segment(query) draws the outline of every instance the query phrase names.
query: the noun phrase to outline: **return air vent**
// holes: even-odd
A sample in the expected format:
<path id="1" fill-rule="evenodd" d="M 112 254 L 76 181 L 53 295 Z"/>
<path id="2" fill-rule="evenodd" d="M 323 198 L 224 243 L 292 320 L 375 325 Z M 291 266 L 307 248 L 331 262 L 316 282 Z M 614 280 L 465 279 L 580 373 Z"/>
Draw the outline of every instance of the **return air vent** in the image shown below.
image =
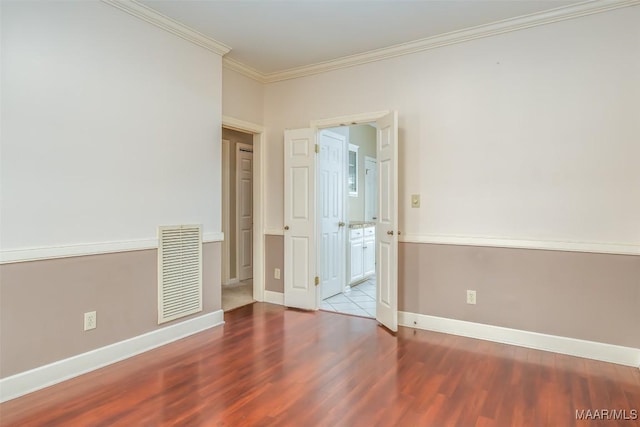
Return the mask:
<path id="1" fill-rule="evenodd" d="M 158 324 L 162 323 L 202 311 L 202 230 L 200 225 L 191 225 L 187 226 L 162 226 L 158 228 L 159 247 L 158 252 Z"/>

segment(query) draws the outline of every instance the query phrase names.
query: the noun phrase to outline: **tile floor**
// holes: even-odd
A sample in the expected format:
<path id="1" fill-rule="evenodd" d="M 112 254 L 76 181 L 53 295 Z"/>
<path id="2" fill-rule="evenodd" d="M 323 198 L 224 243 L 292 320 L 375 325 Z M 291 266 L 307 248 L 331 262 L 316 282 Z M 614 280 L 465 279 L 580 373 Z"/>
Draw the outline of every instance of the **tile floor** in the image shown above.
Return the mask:
<path id="1" fill-rule="evenodd" d="M 341 313 L 375 318 L 376 304 L 376 286 L 375 277 L 370 279 L 355 286 L 352 286 L 350 291 L 341 293 L 326 299 L 321 302 L 320 307 L 321 310 L 332 311 Z"/>

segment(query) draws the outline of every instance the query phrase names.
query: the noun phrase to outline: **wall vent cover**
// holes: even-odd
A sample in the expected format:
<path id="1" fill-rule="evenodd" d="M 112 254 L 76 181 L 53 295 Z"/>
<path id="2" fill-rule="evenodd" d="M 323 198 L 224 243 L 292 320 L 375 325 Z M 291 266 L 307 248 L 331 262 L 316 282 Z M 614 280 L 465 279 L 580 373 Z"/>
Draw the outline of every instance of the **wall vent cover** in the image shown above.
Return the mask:
<path id="1" fill-rule="evenodd" d="M 159 324 L 202 311 L 202 227 L 198 225 L 182 225 L 180 226 L 159 226 L 158 231 L 158 238 L 159 242 L 158 255 L 158 320 Z"/>

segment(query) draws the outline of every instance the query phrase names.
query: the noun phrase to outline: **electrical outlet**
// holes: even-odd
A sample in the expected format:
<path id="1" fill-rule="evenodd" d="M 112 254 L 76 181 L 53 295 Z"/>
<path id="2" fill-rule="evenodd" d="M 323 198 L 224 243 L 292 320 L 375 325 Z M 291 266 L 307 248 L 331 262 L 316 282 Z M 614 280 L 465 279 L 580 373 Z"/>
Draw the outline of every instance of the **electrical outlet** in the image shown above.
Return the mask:
<path id="1" fill-rule="evenodd" d="M 94 311 L 90 312 L 84 313 L 84 329 L 85 331 L 93 329 L 95 329 L 97 325 L 97 316 L 96 311 Z"/>
<path id="2" fill-rule="evenodd" d="M 414 208 L 419 208 L 420 206 L 420 195 L 418 194 L 415 194 L 411 195 L 411 207 Z"/>
<path id="3" fill-rule="evenodd" d="M 466 300 L 467 304 L 471 304 L 475 305 L 476 303 L 476 291 L 474 290 L 467 290 L 467 298 Z"/>
<path id="4" fill-rule="evenodd" d="M 279 273 L 281 273 L 279 268 L 275 268 L 274 271 L 274 277 L 275 279 L 279 279 L 281 278 L 281 274 Z"/>

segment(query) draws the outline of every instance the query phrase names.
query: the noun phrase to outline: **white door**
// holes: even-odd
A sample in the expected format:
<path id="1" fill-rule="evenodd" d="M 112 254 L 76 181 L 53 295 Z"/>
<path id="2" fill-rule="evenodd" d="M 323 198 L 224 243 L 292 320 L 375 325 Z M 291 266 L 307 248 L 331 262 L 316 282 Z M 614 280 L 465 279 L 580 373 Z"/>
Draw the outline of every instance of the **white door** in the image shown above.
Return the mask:
<path id="1" fill-rule="evenodd" d="M 314 281 L 316 276 L 316 231 L 315 156 L 316 132 L 312 129 L 297 129 L 295 130 L 286 130 L 284 136 L 284 183 L 285 187 L 284 196 L 284 250 L 285 254 L 284 265 L 285 272 L 284 289 L 284 306 L 305 309 L 316 309 L 316 294 Z"/>
<path id="2" fill-rule="evenodd" d="M 318 195 L 319 247 L 319 272 L 321 291 L 321 300 L 343 292 L 345 276 L 345 258 L 346 246 L 344 234 L 345 225 L 344 218 L 344 158 L 346 143 L 346 137 L 327 130 L 320 132 L 319 139 L 320 152 L 318 156 Z"/>
<path id="3" fill-rule="evenodd" d="M 240 281 L 249 279 L 253 277 L 253 197 L 252 189 L 253 187 L 253 148 L 251 145 L 238 143 L 236 146 L 236 213 L 237 218 L 236 225 L 237 229 L 236 234 L 237 238 L 236 243 L 236 260 L 238 268 L 238 277 Z"/>
<path id="4" fill-rule="evenodd" d="M 376 159 L 366 156 L 365 157 L 365 191 L 364 195 L 365 199 L 365 221 L 375 221 L 377 218 L 376 210 L 377 202 L 377 163 Z"/>
<path id="5" fill-rule="evenodd" d="M 397 145 L 398 137 L 397 112 L 392 112 L 376 121 L 377 127 L 378 194 L 378 219 L 376 223 L 376 241 L 377 267 L 376 271 L 377 289 L 376 320 L 393 332 L 397 332 L 397 258 L 398 240 L 397 163 Z"/>

